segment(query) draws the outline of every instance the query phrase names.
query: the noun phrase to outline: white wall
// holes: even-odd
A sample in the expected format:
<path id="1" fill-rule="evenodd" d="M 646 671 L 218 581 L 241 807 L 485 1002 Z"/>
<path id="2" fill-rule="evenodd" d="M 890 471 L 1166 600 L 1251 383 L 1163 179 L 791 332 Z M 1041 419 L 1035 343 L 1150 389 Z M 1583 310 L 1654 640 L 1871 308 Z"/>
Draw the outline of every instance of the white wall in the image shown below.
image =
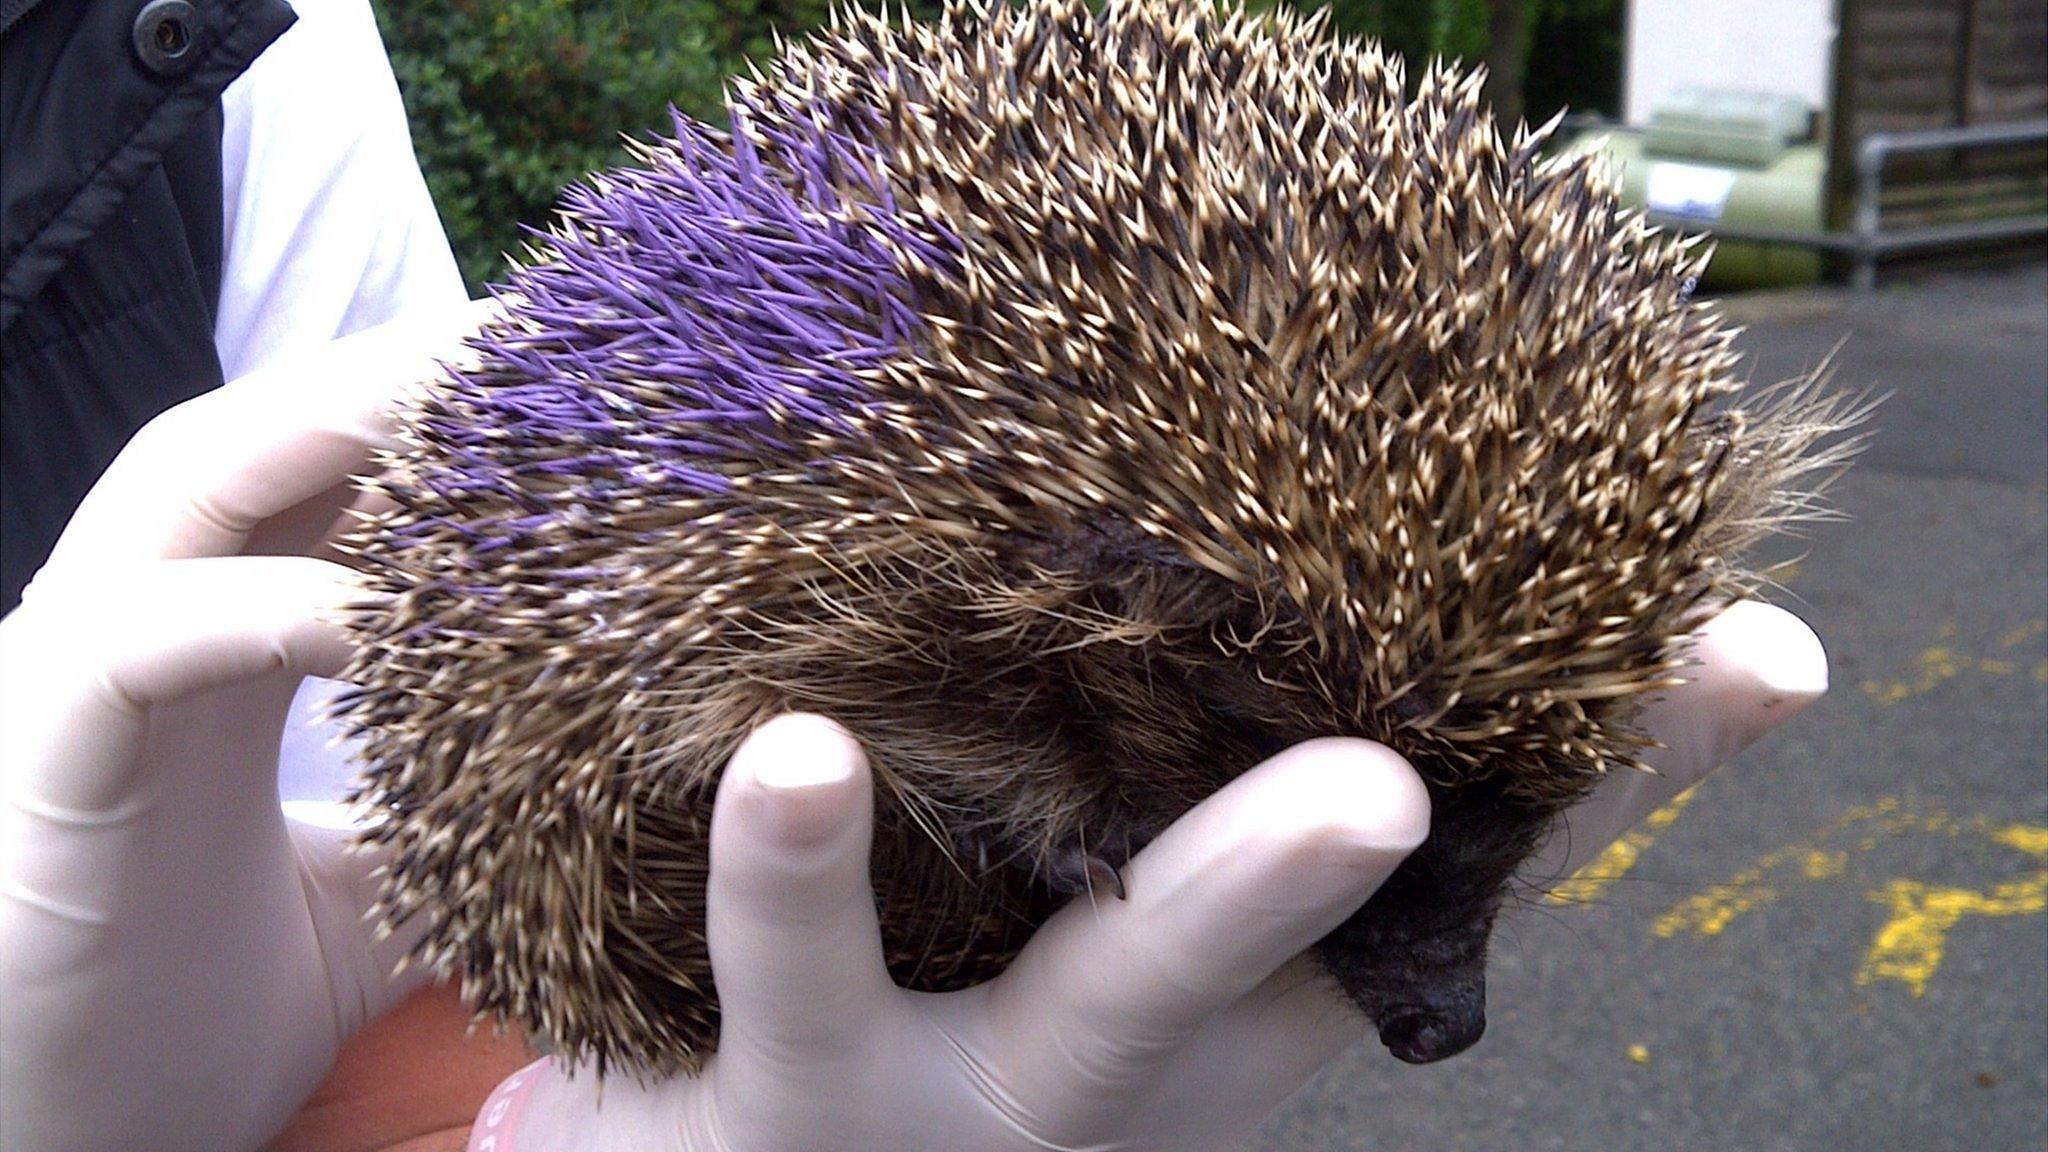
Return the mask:
<path id="1" fill-rule="evenodd" d="M 1642 125 L 1664 95 L 1682 88 L 1735 88 L 1803 98 L 1815 109 L 1826 109 L 1832 41 L 1836 32 L 1832 0 L 1635 0 L 1629 5 L 1624 117 L 1629 124 Z"/>

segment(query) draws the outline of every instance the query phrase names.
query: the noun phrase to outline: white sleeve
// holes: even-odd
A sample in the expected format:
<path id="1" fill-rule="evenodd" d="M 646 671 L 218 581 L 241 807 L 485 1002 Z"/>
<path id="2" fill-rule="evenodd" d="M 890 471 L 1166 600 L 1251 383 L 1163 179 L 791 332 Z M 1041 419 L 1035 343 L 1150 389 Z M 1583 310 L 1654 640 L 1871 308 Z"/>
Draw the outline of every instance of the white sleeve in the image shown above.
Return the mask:
<path id="1" fill-rule="evenodd" d="M 465 289 L 416 161 L 400 96 L 367 0 L 293 0 L 300 18 L 223 93 L 224 260 L 215 336 L 226 379 L 235 379 L 290 350 L 316 346 L 418 308 L 441 308 L 465 298 Z M 287 801 L 332 802 L 344 792 L 354 768 L 328 728 L 314 722 L 333 683 L 311 678 L 302 686 L 281 738 L 280 783 Z"/>
<path id="2" fill-rule="evenodd" d="M 223 93 L 224 263 L 215 334 L 226 378 L 235 379 L 287 350 L 323 343 L 420 307 L 441 307 L 462 300 L 466 293 L 413 152 L 405 111 L 367 0 L 293 0 L 300 18 Z"/>

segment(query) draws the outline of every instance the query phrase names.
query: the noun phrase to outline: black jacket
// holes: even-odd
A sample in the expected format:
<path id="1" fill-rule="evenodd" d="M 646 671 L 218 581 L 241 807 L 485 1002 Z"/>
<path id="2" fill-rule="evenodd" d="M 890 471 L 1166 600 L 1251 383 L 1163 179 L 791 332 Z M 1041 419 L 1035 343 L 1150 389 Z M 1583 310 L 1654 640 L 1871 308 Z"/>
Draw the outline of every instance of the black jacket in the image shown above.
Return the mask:
<path id="1" fill-rule="evenodd" d="M 296 19 L 284 0 L 0 0 L 0 341 L 0 611 L 10 610 L 83 495 L 131 435 L 157 413 L 223 382 L 212 334 L 222 260 L 221 92 Z"/>

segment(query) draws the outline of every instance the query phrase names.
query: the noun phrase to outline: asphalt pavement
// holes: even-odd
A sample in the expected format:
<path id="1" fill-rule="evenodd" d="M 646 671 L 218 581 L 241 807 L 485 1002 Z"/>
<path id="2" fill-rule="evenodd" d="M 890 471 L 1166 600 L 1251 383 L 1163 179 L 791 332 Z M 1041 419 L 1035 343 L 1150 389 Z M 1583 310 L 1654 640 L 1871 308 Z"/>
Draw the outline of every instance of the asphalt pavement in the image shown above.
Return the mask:
<path id="1" fill-rule="evenodd" d="M 1814 529 L 1777 599 L 1812 622 L 1829 647 L 1834 688 L 1811 712 L 1750 750 L 1634 839 L 1634 860 L 1607 883 L 1583 885 L 1574 903 L 1518 910 L 1496 937 L 1488 1036 L 1469 1054 L 1426 1068 L 1401 1065 L 1370 1041 L 1337 1062 L 1265 1125 L 1258 1152 L 1632 1150 L 1699 1152 L 2048 1152 L 2048 516 L 2048 266 L 1923 278 L 1861 298 L 1839 288 L 1728 298 L 1756 382 L 1805 373 L 1830 355 L 1843 386 L 1890 393 L 1872 423 L 1874 443 L 1832 497 L 1847 521 Z"/>

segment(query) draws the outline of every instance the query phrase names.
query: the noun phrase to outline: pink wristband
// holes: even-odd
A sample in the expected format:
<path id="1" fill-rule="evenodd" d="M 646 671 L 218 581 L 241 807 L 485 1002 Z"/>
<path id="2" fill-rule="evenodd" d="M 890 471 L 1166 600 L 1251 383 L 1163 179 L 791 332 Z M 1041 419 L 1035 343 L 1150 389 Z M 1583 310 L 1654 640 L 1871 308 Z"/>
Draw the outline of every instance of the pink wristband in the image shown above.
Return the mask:
<path id="1" fill-rule="evenodd" d="M 521 1069 L 500 1083 L 483 1105 L 472 1128 L 465 1152 L 516 1152 L 517 1128 L 531 1092 L 549 1060 L 541 1059 Z"/>

